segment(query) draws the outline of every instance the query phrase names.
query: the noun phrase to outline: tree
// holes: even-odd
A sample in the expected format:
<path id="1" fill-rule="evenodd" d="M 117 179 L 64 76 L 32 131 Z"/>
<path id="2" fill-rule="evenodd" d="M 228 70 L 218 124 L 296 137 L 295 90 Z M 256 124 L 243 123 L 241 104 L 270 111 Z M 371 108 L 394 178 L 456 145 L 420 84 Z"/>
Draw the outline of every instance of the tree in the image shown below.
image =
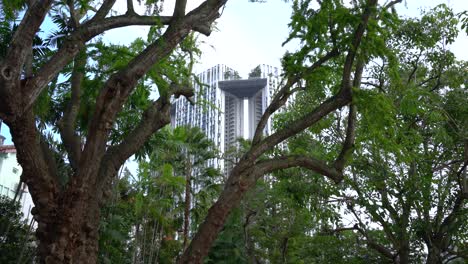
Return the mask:
<path id="1" fill-rule="evenodd" d="M 0 259 L 1 263 L 28 263 L 35 259 L 35 240 L 32 232 L 32 227 L 23 221 L 19 202 L 12 202 L 12 200 L 5 196 L 0 196 Z"/>
<path id="2" fill-rule="evenodd" d="M 132 182 L 132 175 L 126 168 L 121 174 L 113 180 L 112 193 L 105 206 L 101 210 L 101 214 L 99 232 L 99 244 L 98 263 L 134 263 L 133 253 L 135 252 L 136 244 L 132 236 L 136 220 L 135 208 L 134 204 L 137 193 L 136 188 Z"/>
<path id="3" fill-rule="evenodd" d="M 251 72 L 249 74 L 249 78 L 257 78 L 261 77 L 261 70 L 260 65 L 251 70 Z"/>
<path id="4" fill-rule="evenodd" d="M 233 80 L 241 79 L 241 78 L 238 72 L 234 70 L 230 70 L 228 69 L 224 74 L 224 79 L 226 80 L 235 79 Z"/>
<path id="5" fill-rule="evenodd" d="M 351 7 L 347 7 L 339 1 L 320 1 L 318 9 L 313 9 L 310 1 L 297 1 L 293 3 L 292 32 L 290 39 L 296 38 L 302 41 L 302 45 L 298 52 L 286 55 L 283 59 L 284 81 L 258 123 L 251 145 L 230 172 L 223 191 L 215 204 L 211 207 L 205 220 L 200 226 L 189 247 L 181 258 L 180 263 L 200 263 L 220 231 L 231 210 L 238 205 L 247 191 L 251 189 L 259 178 L 274 171 L 294 167 L 302 167 L 316 172 L 336 183 L 342 182 L 345 166 L 351 154 L 354 140 L 355 120 L 355 106 L 350 105 L 353 100 L 353 90 L 359 90 L 363 71 L 368 61 L 386 48 L 382 40 L 387 28 L 391 26 L 396 15 L 388 10 L 399 1 L 393 1 L 383 6 L 379 6 L 376 1 L 352 2 Z M 315 128 L 319 129 L 329 114 L 349 105 L 348 125 L 345 138 L 333 147 L 340 150 L 331 162 L 301 153 L 286 153 L 279 151 L 274 155 L 280 143 Z M 318 95 L 301 106 L 303 111 L 300 116 L 289 116 L 288 123 L 268 136 L 262 134 L 270 116 L 286 103 L 290 95 L 299 91 Z"/>
<path id="6" fill-rule="evenodd" d="M 328 219 L 320 216 L 322 211 L 317 209 L 317 202 L 310 203 L 311 213 L 319 218 L 324 230 L 315 230 L 313 238 L 320 238 L 329 233 L 328 239 L 335 239 L 339 232 L 353 233 L 357 242 L 367 246 L 367 256 L 380 254 L 380 260 L 373 262 L 404 263 L 443 263 L 466 258 L 466 205 L 466 127 L 466 89 L 466 62 L 457 60 L 445 46 L 453 41 L 458 33 L 458 22 L 451 10 L 442 5 L 424 13 L 417 19 L 394 19 L 394 26 L 382 32 L 393 38 L 383 38 L 385 46 L 365 71 L 361 88 L 354 90 L 353 104 L 356 108 L 356 139 L 353 145 L 354 153 L 342 184 L 337 191 L 327 194 L 349 214 L 344 219 L 354 218 L 354 223 Z M 287 141 L 288 151 L 326 158 L 332 157 L 340 152 L 335 143 L 345 139 L 347 120 L 341 117 L 348 112 L 343 109 L 323 120 L 321 125 Z M 292 116 L 303 115 L 308 103 L 316 99 L 321 93 L 297 93 L 296 101 L 283 113 L 277 116 L 277 124 L 281 127 L 287 125 Z M 294 178 L 291 172 L 287 175 L 301 186 L 311 176 L 302 172 L 302 180 Z M 314 195 L 319 196 L 326 189 L 322 187 Z"/>
<path id="7" fill-rule="evenodd" d="M 419 19 L 407 20 L 395 33 L 400 37 L 390 42 L 399 58 L 398 75 L 392 75 L 387 60 L 370 71 L 369 78 L 375 80 L 391 80 L 387 82 L 372 82 L 376 93 L 370 96 L 378 96 L 380 102 L 373 105 L 360 104 L 362 117 L 359 121 L 362 130 L 357 130 L 356 151 L 351 167 L 352 177 L 347 181 L 356 198 L 348 201 L 348 208 L 356 220 L 356 229 L 366 240 L 369 246 L 380 253 L 394 263 L 406 263 L 421 262 L 424 257 L 427 263 L 441 263 L 451 258 L 466 256 L 466 247 L 460 244 L 466 237 L 466 208 L 467 190 L 463 179 L 468 161 L 466 155 L 466 110 L 459 106 L 467 104 L 463 84 L 465 62 L 456 61 L 453 54 L 445 49 L 445 44 L 453 42 L 458 32 L 456 16 L 443 4 L 426 13 Z M 385 243 L 377 243 L 368 232 L 372 230 L 370 222 L 376 224 L 385 234 Z M 423 253 L 424 245 L 427 249 L 427 254 Z"/>
<path id="8" fill-rule="evenodd" d="M 192 89 L 188 87 L 190 62 L 184 59 L 193 42 L 188 37 L 193 30 L 209 36 L 212 22 L 220 16 L 219 11 L 228 0 L 207 0 L 190 12 L 186 11 L 186 0 L 176 0 L 173 16 L 160 16 L 158 8 L 162 1 L 148 1 L 149 15 L 138 15 L 134 10 L 132 1 L 127 1 L 127 11 L 124 15 L 109 16 L 115 0 L 93 1 L 47 1 L 2 1 L 2 7 L 13 19 L 20 18 L 17 27 L 10 24 L 11 40 L 5 39 L 2 44 L 6 49 L 0 60 L 0 119 L 10 127 L 13 141 L 18 151 L 17 158 L 23 169 L 22 179 L 28 186 L 36 206 L 32 212 L 38 224 L 37 233 L 40 262 L 50 263 L 96 263 L 98 247 L 98 232 L 100 209 L 110 188 L 109 182 L 124 162 L 141 148 L 152 134 L 170 122 L 170 96 L 192 96 Z M 86 71 L 96 65 L 88 57 L 106 50 L 117 55 L 125 54 L 125 49 L 119 54 L 116 49 L 93 43 L 93 39 L 107 30 L 132 25 L 151 25 L 149 41 L 126 53 L 123 60 L 108 61 L 99 75 L 89 75 Z M 48 13 L 52 15 L 59 31 L 44 43 L 51 49 L 42 53 L 35 49 L 35 40 Z M 129 111 L 136 119 L 128 131 L 121 131 L 116 120 L 122 120 Z M 160 97 L 152 102 L 148 97 L 148 83 L 144 84 L 144 77 L 157 85 Z M 59 142 L 51 142 L 45 135 L 49 127 L 61 136 Z M 143 104 L 137 105 L 128 98 L 143 96 Z M 52 105 L 53 109 L 49 115 L 43 110 Z M 61 82 L 61 74 L 65 74 L 65 82 Z M 134 107 L 144 105 L 139 110 Z M 62 170 L 63 165 L 68 169 Z"/>
<path id="9" fill-rule="evenodd" d="M 177 257 L 186 245 L 199 221 L 205 217 L 207 209 L 219 192 L 219 186 L 222 179 L 220 172 L 207 164 L 216 156 L 214 144 L 206 138 L 199 128 L 178 127 L 174 129 L 166 127 L 154 135 L 147 144 L 151 146 L 138 154 L 139 166 L 137 175 L 133 176 L 124 170 L 122 178 L 115 179 L 113 193 L 108 203 L 102 210 L 100 237 L 99 261 L 105 263 L 174 263 Z"/>

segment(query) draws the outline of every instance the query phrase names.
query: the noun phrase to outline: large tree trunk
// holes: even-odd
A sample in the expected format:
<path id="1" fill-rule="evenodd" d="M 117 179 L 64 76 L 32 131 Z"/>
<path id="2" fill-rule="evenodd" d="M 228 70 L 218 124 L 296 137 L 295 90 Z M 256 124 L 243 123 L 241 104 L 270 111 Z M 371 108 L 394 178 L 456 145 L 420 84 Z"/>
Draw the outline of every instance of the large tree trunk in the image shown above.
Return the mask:
<path id="1" fill-rule="evenodd" d="M 241 175 L 237 172 L 240 170 L 233 169 L 224 190 L 217 201 L 209 210 L 204 222 L 200 226 L 197 233 L 193 239 L 192 242 L 177 263 L 202 263 L 205 256 L 208 255 L 210 249 L 222 228 L 229 214 L 233 208 L 239 205 L 247 190 L 255 184 L 256 178 L 253 174 L 247 173 Z"/>
<path id="2" fill-rule="evenodd" d="M 59 178 L 65 176 L 57 171 L 57 161 L 47 145 L 36 130 L 34 114 L 30 111 L 12 120 L 7 119 L 5 123 L 9 125 L 17 151 L 17 158 L 23 169 L 22 180 L 27 183 L 35 204 L 32 213 L 38 225 L 36 232 L 39 241 L 38 250 L 40 263 L 95 263 L 97 259 L 100 196 L 102 196 L 98 191 L 98 187 L 92 179 L 96 179 L 100 160 L 96 158 L 93 166 L 89 166 L 87 170 L 81 170 L 82 174 L 76 175 L 69 175 L 70 181 L 62 188 Z"/>
<path id="3" fill-rule="evenodd" d="M 441 257 L 441 253 L 439 249 L 435 247 L 429 247 L 428 250 L 428 255 L 426 259 L 426 264 L 439 264 L 443 263 L 443 259 Z"/>
<path id="4" fill-rule="evenodd" d="M 94 196 L 86 193 L 81 193 L 80 188 L 74 188 L 74 190 L 69 190 L 55 217 L 48 224 L 38 218 L 39 226 L 37 233 L 39 241 L 39 250 L 40 258 L 42 263 L 96 263 L 98 251 L 99 206 L 97 201 Z"/>

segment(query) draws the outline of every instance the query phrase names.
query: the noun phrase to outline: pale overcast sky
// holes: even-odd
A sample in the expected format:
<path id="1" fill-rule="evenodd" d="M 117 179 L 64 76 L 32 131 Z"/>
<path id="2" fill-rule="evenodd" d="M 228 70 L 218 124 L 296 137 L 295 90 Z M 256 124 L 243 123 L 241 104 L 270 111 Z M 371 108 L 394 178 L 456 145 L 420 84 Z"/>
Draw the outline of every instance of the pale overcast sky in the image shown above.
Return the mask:
<path id="1" fill-rule="evenodd" d="M 229 0 L 221 16 L 217 21 L 218 31 L 213 32 L 209 37 L 201 36 L 200 40 L 205 42 L 202 47 L 203 54 L 195 70 L 200 72 L 217 64 L 224 64 L 237 70 L 244 78 L 256 66 L 263 63 L 278 67 L 280 66 L 280 59 L 287 49 L 294 50 L 295 46 L 291 44 L 285 47 L 281 47 L 289 32 L 288 25 L 291 13 L 291 1 L 277 0 L 268 0 L 264 3 L 252 3 L 247 0 Z M 457 13 L 468 9 L 468 0 L 416 0 L 404 1 L 396 6 L 399 13 L 406 16 L 419 16 L 422 8 L 428 9 L 442 3 L 448 4 Z M 134 28 L 130 29 L 118 29 L 106 34 L 106 38 L 123 44 L 129 42 L 136 36 L 145 36 L 147 31 L 146 27 Z M 462 32 L 456 42 L 451 48 L 459 59 L 468 60 L 468 53 L 466 49 L 468 38 L 466 34 Z M 163 10 L 165 15 L 171 15 L 175 0 L 166 0 Z M 118 0 L 116 9 L 120 12 L 125 12 L 126 8 L 125 0 Z M 188 11 L 200 4 L 203 0 L 188 0 Z"/>
<path id="2" fill-rule="evenodd" d="M 291 11 L 290 4 L 282 0 L 269 0 L 265 3 L 251 3 L 247 0 L 229 0 L 221 16 L 217 21 L 218 31 L 212 33 L 211 37 L 199 37 L 205 42 L 202 46 L 203 54 L 195 70 L 199 72 L 218 64 L 224 64 L 238 70 L 241 76 L 246 76 L 256 65 L 264 63 L 279 67 L 281 58 L 287 48 L 294 49 L 294 44 L 285 48 L 281 46 L 289 32 L 288 25 Z M 431 8 L 441 3 L 445 3 L 457 13 L 468 9 L 468 0 L 418 0 L 408 1 L 404 3 L 397 5 L 399 13 L 408 16 L 419 16 L 421 8 Z M 128 44 L 137 36 L 145 38 L 147 27 L 128 27 L 123 29 L 113 30 L 104 35 L 107 40 L 123 44 Z M 468 38 L 465 32 L 460 32 L 458 39 L 450 48 L 459 59 L 468 60 Z M 126 12 L 126 0 L 117 0 L 117 12 Z M 164 10 L 168 15 L 172 10 L 174 0 L 166 0 Z M 1 134 L 7 137 L 6 144 L 11 144 L 11 138 L 6 127 L 2 126 Z M 188 0 L 189 8 L 193 8 L 203 1 L 200 0 Z"/>

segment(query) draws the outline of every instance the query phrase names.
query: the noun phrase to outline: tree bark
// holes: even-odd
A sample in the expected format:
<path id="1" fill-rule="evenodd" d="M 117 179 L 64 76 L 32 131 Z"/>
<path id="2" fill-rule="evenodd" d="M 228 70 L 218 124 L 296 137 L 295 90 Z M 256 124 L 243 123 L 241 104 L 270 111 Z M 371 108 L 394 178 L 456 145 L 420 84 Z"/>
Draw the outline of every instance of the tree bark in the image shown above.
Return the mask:
<path id="1" fill-rule="evenodd" d="M 409 243 L 405 242 L 404 245 L 401 246 L 398 252 L 398 264 L 409 264 L 410 262 L 410 257 L 409 259 L 410 252 Z"/>
<path id="2" fill-rule="evenodd" d="M 426 259 L 426 264 L 439 264 L 443 263 L 443 259 L 441 256 L 441 251 L 437 248 L 433 246 L 433 247 L 428 248 L 428 255 Z"/>
<path id="3" fill-rule="evenodd" d="M 82 178 L 93 178 L 92 175 L 80 175 L 81 177 L 72 176 L 70 182 L 63 191 L 57 181 L 57 173 L 54 167 L 54 159 L 49 156 L 48 147 L 41 139 L 35 127 L 35 121 L 33 113 L 29 111 L 13 122 L 6 121 L 10 126 L 14 142 L 18 151 L 17 156 L 18 160 L 23 167 L 23 177 L 28 184 L 35 203 L 32 213 L 38 224 L 36 234 L 39 240 L 38 251 L 41 263 L 95 263 L 97 259 L 99 215 L 99 198 L 97 194 L 96 186 L 93 181 L 83 181 Z M 97 174 L 97 170 L 90 170 L 90 173 Z"/>
<path id="4" fill-rule="evenodd" d="M 212 244 L 221 230 L 229 214 L 234 207 L 238 206 L 245 193 L 254 183 L 251 176 L 245 175 L 244 178 L 246 180 L 241 180 L 241 175 L 235 173 L 235 169 L 234 172 L 229 178 L 224 190 L 215 204 L 209 209 L 208 214 L 204 221 L 199 228 L 197 233 L 188 247 L 177 263 L 202 263 L 204 257 L 208 254 Z"/>
<path id="5" fill-rule="evenodd" d="M 72 194 L 64 198 L 53 221 L 46 223 L 40 220 L 39 225 L 43 225 L 40 231 L 38 229 L 38 236 L 40 240 L 39 249 L 41 262 L 48 263 L 96 263 L 98 250 L 99 207 L 98 202 L 93 195 L 87 195 L 93 191 L 82 193 L 79 187 L 69 191 Z"/>

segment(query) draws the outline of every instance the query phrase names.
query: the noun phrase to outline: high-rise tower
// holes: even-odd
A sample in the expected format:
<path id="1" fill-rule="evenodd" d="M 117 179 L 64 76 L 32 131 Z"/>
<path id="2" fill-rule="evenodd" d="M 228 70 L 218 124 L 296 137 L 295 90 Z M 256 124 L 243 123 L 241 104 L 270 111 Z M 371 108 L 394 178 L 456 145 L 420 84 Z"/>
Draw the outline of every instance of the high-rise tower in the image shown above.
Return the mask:
<path id="1" fill-rule="evenodd" d="M 260 70 L 256 76 L 248 79 L 241 79 L 236 71 L 224 65 L 217 65 L 199 74 L 198 77 L 201 84 L 195 85 L 196 95 L 195 104 L 191 105 L 186 99 L 182 98 L 178 99 L 174 104 L 172 111 L 172 126 L 179 126 L 186 125 L 199 127 L 215 144 L 222 152 L 227 151 L 230 147 L 235 146 L 238 138 L 250 139 L 254 136 L 255 129 L 263 113 L 270 102 L 271 97 L 278 84 L 278 80 L 279 72 L 277 68 L 263 64 L 258 66 Z M 270 120 L 264 131 L 265 134 L 269 134 L 271 130 Z M 216 161 L 211 161 L 219 164 L 209 164 L 212 165 L 217 165 L 223 168 L 223 164 Z"/>

